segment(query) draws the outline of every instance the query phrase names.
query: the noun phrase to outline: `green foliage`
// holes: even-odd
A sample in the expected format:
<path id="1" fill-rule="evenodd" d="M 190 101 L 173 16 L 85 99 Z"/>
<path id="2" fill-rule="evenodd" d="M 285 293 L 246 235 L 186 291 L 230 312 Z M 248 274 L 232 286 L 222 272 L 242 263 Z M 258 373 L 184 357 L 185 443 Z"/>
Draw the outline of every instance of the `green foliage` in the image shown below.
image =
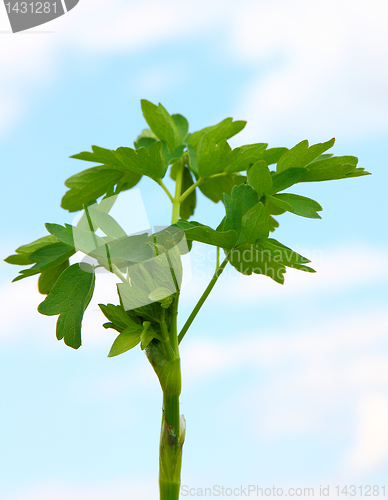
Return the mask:
<path id="1" fill-rule="evenodd" d="M 355 172 L 358 161 L 356 157 L 350 156 L 343 156 L 341 157 L 335 157 L 318 160 L 311 163 L 307 166 L 309 172 L 303 177 L 302 177 L 300 182 L 313 182 L 331 180 L 346 178 L 350 176 Z M 369 175 L 362 169 L 357 169 L 357 175 Z"/>
<path id="2" fill-rule="evenodd" d="M 265 193 L 271 192 L 273 186 L 273 182 L 271 174 L 267 164 L 264 160 L 258 160 L 248 171 L 248 176 L 249 184 L 253 187 L 257 194 L 260 199 Z"/>
<path id="3" fill-rule="evenodd" d="M 49 235 L 39 239 L 29 244 L 21 246 L 16 250 L 16 254 L 9 256 L 4 261 L 10 264 L 21 265 L 29 265 L 35 262 L 30 259 L 30 255 L 41 248 L 50 244 L 55 243 L 59 240 L 53 236 Z"/>
<path id="4" fill-rule="evenodd" d="M 224 194 L 231 195 L 231 192 L 234 186 L 242 184 L 246 182 L 246 176 L 241 175 L 237 173 L 235 174 L 226 174 L 219 176 L 215 178 L 209 178 L 205 180 L 199 186 L 199 188 L 203 194 L 215 203 L 223 200 Z"/>
<path id="5" fill-rule="evenodd" d="M 183 116 L 179 114 L 174 114 L 172 115 L 171 115 L 174 122 L 179 133 L 181 142 L 185 142 L 185 140 L 188 134 L 189 128 L 189 124 L 186 118 Z"/>
<path id="6" fill-rule="evenodd" d="M 284 274 L 286 270 L 286 266 L 295 268 L 309 272 L 314 272 L 314 270 L 304 265 L 310 261 L 288 248 L 281 244 L 275 240 L 268 239 L 266 240 L 258 240 L 254 245 L 244 244 L 230 251 L 227 255 L 229 261 L 240 273 L 245 275 L 258 274 L 266 275 L 275 281 L 280 284 L 284 284 Z"/>
<path id="7" fill-rule="evenodd" d="M 298 182 L 307 174 L 308 170 L 305 168 L 290 168 L 284 171 L 272 174 L 272 188 L 268 192 L 268 194 L 273 194 L 284 190 Z"/>
<path id="8" fill-rule="evenodd" d="M 140 101 L 144 117 L 153 133 L 162 141 L 166 142 L 171 151 L 173 150 L 181 144 L 181 134 L 184 127 L 181 119 L 175 117 L 175 121 L 173 118 L 161 104 L 157 106 L 144 99 Z M 177 126 L 176 121 L 179 125 Z"/>
<path id="9" fill-rule="evenodd" d="M 146 148 L 141 147 L 137 150 L 130 148 L 122 147 L 117 149 L 116 155 L 128 169 L 130 171 L 140 175 L 146 175 L 155 180 L 164 177 L 166 169 L 165 160 L 163 152 L 163 144 L 159 141 L 155 141 L 148 152 Z"/>
<path id="10" fill-rule="evenodd" d="M 98 304 L 101 310 L 110 323 L 103 324 L 104 328 L 111 328 L 121 332 L 127 327 L 133 325 L 134 318 L 129 317 L 128 315 L 121 305 L 106 304 L 108 305 Z M 134 320 L 140 325 L 141 321 L 137 319 Z"/>
<path id="11" fill-rule="evenodd" d="M 231 118 L 227 118 L 216 125 L 204 128 L 194 133 L 190 136 L 189 143 L 191 145 L 196 149 L 203 135 L 203 134 L 207 134 L 208 140 L 210 141 L 214 140 L 216 144 L 221 141 L 228 139 L 232 137 L 238 133 L 245 127 L 246 123 L 245 121 L 235 121 Z"/>
<path id="12" fill-rule="evenodd" d="M 226 194 L 224 197 L 224 201 L 226 214 L 223 226 L 223 231 L 234 230 L 240 236 L 239 240 L 241 241 L 242 237 L 241 233 L 242 231 L 242 219 L 248 210 L 255 206 L 259 201 L 259 197 L 253 188 L 246 184 L 241 184 L 241 185 L 234 187 L 229 198 Z"/>
<path id="13" fill-rule="evenodd" d="M 81 345 L 81 325 L 84 312 L 88 305 L 93 295 L 95 280 L 95 276 L 92 266 L 85 264 L 74 264 L 66 269 L 60 276 L 52 288 L 49 294 L 43 302 L 39 305 L 38 310 L 41 314 L 48 315 L 60 315 L 57 322 L 56 336 L 58 340 L 64 339 L 65 344 L 77 350 Z"/>
<path id="14" fill-rule="evenodd" d="M 310 218 L 321 218 L 317 211 L 321 211 L 322 207 L 318 203 L 311 199 L 305 197 L 287 193 L 282 194 L 277 194 L 270 197 L 272 203 L 281 208 L 287 211 L 289 211 L 298 215 Z"/>
<path id="15" fill-rule="evenodd" d="M 137 346 L 140 342 L 143 327 L 133 322 L 131 325 L 126 327 L 118 336 L 115 340 L 109 352 L 108 357 L 113 357 L 121 354 Z"/>
<path id="16" fill-rule="evenodd" d="M 196 155 L 197 159 L 198 176 L 204 178 L 213 175 L 225 172 L 228 165 L 233 164 L 240 151 L 237 149 L 233 151 L 225 139 L 218 143 L 213 139 L 210 138 L 207 134 L 203 134 L 199 142 Z"/>
<path id="17" fill-rule="evenodd" d="M 269 232 L 269 215 L 267 210 L 265 206 L 260 202 L 259 202 L 248 210 L 242 217 L 242 230 L 244 234 L 244 238 L 246 242 L 251 243 L 255 243 L 258 239 L 262 240 L 268 238 Z"/>
<path id="18" fill-rule="evenodd" d="M 29 259 L 33 262 L 36 264 L 29 269 L 21 270 L 20 275 L 12 281 L 17 281 L 27 277 L 35 275 L 56 267 L 65 262 L 75 253 L 74 248 L 71 247 L 59 241 L 43 246 L 29 255 Z"/>
<path id="19" fill-rule="evenodd" d="M 309 147 L 307 139 L 301 142 L 282 155 L 277 164 L 277 172 L 281 172 L 290 168 L 302 168 L 306 166 L 334 145 L 335 140 L 334 138 L 327 142 L 314 145 Z"/>
<path id="20" fill-rule="evenodd" d="M 38 283 L 38 289 L 40 293 L 44 295 L 48 295 L 61 274 L 69 267 L 69 259 L 60 264 L 47 270 L 42 272 L 39 278 Z"/>
<path id="21" fill-rule="evenodd" d="M 229 249 L 234 248 L 237 238 L 237 234 L 236 230 L 218 231 L 194 221 L 187 222 L 185 221 L 178 221 L 176 226 L 184 230 L 187 239 L 196 241 L 222 248 Z"/>
<path id="22" fill-rule="evenodd" d="M 190 133 L 188 120 L 180 114 L 171 114 L 161 105 L 142 100 L 141 107 L 149 128 L 143 130 L 134 143 L 134 149 L 125 145 L 114 150 L 93 146 L 91 152 L 83 151 L 72 158 L 97 164 L 69 178 L 64 184 L 69 188 L 62 200 L 62 207 L 72 212 L 80 210 L 84 212 L 77 226 L 46 224 L 49 235 L 17 249 L 15 254 L 6 258 L 7 263 L 30 267 L 21 271 L 15 281 L 40 273 L 38 291 L 48 296 L 38 309 L 45 314 L 60 314 L 57 335 L 73 346 L 80 344 L 80 323 L 89 292 L 94 287 L 94 273 L 84 273 L 80 267 L 69 266 L 69 259 L 77 250 L 96 260 L 96 265 L 116 274 L 119 279 L 118 290 L 120 305 L 99 305 L 110 322 L 103 325 L 118 331 L 119 335 L 112 347 L 110 356 L 117 355 L 140 343 L 143 349 L 153 349 L 162 341 L 163 321 L 170 322 L 182 281 L 181 255 L 190 251 L 193 240 L 223 249 L 229 262 L 242 274 L 264 274 L 283 284 L 286 266 L 313 273 L 305 264 L 309 261 L 268 236 L 280 225 L 276 218 L 286 212 L 309 218 L 319 219 L 322 207 L 313 199 L 284 191 L 301 182 L 314 182 L 369 175 L 364 169 L 357 166 L 357 158 L 350 156 L 334 156 L 328 152 L 334 144 L 334 139 L 310 146 L 306 139 L 290 149 L 282 147 L 269 148 L 267 143 L 248 144 L 232 149 L 227 141 L 245 128 L 246 122 L 228 118 L 215 125 Z M 161 185 L 173 203 L 172 225 L 168 229 L 152 234 L 128 235 L 109 213 L 119 193 L 135 186 L 144 174 Z M 225 215 L 217 229 L 195 221 L 188 221 L 195 213 L 198 189 L 214 203 L 224 202 Z M 162 182 L 170 165 L 170 178 L 178 184 L 174 197 Z M 80 298 L 74 306 L 73 287 Z M 101 230 L 105 236 L 96 235 L 96 230 Z M 168 344 L 163 343 L 166 356 Z"/>

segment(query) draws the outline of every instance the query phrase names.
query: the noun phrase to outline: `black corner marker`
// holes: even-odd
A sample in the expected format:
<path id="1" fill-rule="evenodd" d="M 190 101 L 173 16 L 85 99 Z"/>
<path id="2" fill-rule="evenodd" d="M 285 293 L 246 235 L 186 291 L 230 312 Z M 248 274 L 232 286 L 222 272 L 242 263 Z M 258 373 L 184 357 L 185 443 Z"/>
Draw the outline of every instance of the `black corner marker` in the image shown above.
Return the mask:
<path id="1" fill-rule="evenodd" d="M 13 33 L 15 33 L 29 29 L 49 22 L 65 14 L 65 11 L 61 0 L 39 1 L 33 1 L 23 2 L 16 0 L 3 0 Z M 73 9 L 79 2 L 79 0 L 64 0 L 67 11 Z"/>
<path id="2" fill-rule="evenodd" d="M 79 0 L 65 0 L 65 3 L 67 11 L 69 11 L 75 7 L 79 2 Z"/>

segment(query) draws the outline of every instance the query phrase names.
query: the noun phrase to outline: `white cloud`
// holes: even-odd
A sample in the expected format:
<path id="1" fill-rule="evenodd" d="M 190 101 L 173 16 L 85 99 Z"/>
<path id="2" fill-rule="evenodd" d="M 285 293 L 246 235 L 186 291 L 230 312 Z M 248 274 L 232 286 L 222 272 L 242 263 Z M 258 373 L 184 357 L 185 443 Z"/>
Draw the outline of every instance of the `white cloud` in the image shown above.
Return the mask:
<path id="1" fill-rule="evenodd" d="M 385 340 L 388 336 L 388 314 L 386 310 L 366 310 L 344 315 L 331 316 L 325 321 L 313 321 L 306 325 L 294 321 L 285 329 L 237 331 L 233 338 L 225 337 L 222 342 L 211 338 L 211 331 L 203 332 L 200 338 L 186 340 L 181 349 L 183 378 L 185 386 L 208 385 L 216 376 L 221 380 L 232 375 L 236 376 L 236 387 L 243 373 L 250 373 L 250 382 L 234 392 L 231 388 L 227 402 L 218 402 L 230 408 L 242 408 L 249 417 L 252 439 L 301 437 L 325 435 L 330 439 L 346 435 L 350 437 L 351 449 L 343 458 L 342 472 L 348 474 L 368 471 L 388 458 L 388 435 L 385 429 L 388 409 L 388 353 Z M 358 424 L 351 423 L 358 420 Z"/>
<path id="2" fill-rule="evenodd" d="M 198 382 L 212 373 L 229 372 L 248 366 L 255 367 L 260 366 L 270 370 L 280 368 L 288 359 L 300 359 L 306 367 L 313 367 L 317 369 L 314 380 L 310 376 L 305 378 L 303 373 L 298 381 L 293 380 L 288 390 L 294 389 L 312 392 L 318 389 L 317 381 L 325 388 L 329 380 L 320 375 L 321 363 L 347 352 L 354 354 L 365 350 L 388 334 L 388 312 L 379 310 L 368 310 L 357 313 L 333 316 L 326 321 L 318 324 L 301 325 L 297 322 L 288 326 L 287 331 L 272 329 L 264 336 L 261 330 L 237 331 L 238 338 L 224 338 L 221 344 L 207 333 L 197 341 L 186 341 L 182 346 L 182 355 L 185 359 L 186 378 Z M 385 353 L 382 354 L 381 362 L 376 365 L 376 355 L 369 357 L 364 353 L 362 359 L 357 358 L 355 366 L 353 358 L 347 361 L 348 370 L 342 380 L 347 390 L 357 387 L 388 387 L 388 368 L 384 369 Z M 371 373 L 371 365 L 375 365 Z M 337 389 L 332 394 L 337 395 Z"/>
<path id="3" fill-rule="evenodd" d="M 388 428 L 387 424 L 388 418 L 388 394 L 387 393 L 370 393 L 360 398 L 358 410 L 358 424 L 355 444 L 348 457 L 348 465 L 352 473 L 356 474 L 362 472 L 368 471 L 374 467 L 388 460 Z"/>
<path id="4" fill-rule="evenodd" d="M 101 58 L 113 53 L 146 52 L 159 43 L 179 41 L 182 37 L 203 40 L 204 36 L 218 30 L 222 33 L 220 40 L 225 56 L 259 69 L 263 74 L 249 82 L 242 92 L 241 101 L 237 108 L 237 117 L 249 120 L 247 129 L 240 137 L 249 140 L 256 140 L 258 135 L 270 140 L 284 138 L 293 139 L 302 137 L 326 139 L 334 135 L 345 137 L 386 131 L 388 67 L 385 63 L 388 55 L 388 36 L 386 28 L 388 6 L 384 0 L 372 0 L 367 5 L 361 1 L 323 2 L 303 0 L 290 3 L 285 0 L 256 2 L 243 0 L 237 5 L 216 0 L 183 3 L 173 0 L 161 3 L 155 0 L 128 3 L 122 0 L 84 0 L 68 14 L 34 31 L 57 30 L 52 34 L 2 34 L 0 38 L 0 108 L 6 110 L 1 113 L 0 130 L 6 131 L 28 105 L 36 89 L 57 78 L 63 50 L 76 50 L 80 54 L 97 54 Z M 9 30 L 5 9 L 0 9 L 0 29 Z M 162 84 L 168 84 L 168 77 L 162 74 Z M 147 82 L 151 79 L 143 74 Z M 151 67 L 149 73 L 156 73 Z"/>
<path id="5" fill-rule="evenodd" d="M 326 140 L 333 136 L 346 138 L 377 133 L 387 129 L 388 99 L 385 90 L 388 83 L 388 67 L 385 62 L 388 56 L 388 34 L 386 28 L 388 4 L 381 0 L 374 0 L 367 5 L 361 1 L 323 2 L 302 0 L 290 3 L 285 0 L 277 0 L 270 2 L 250 3 L 248 8 L 239 10 L 234 27 L 234 35 L 231 41 L 231 50 L 236 58 L 250 64 L 262 64 L 264 68 L 259 76 L 249 83 L 243 93 L 237 115 L 248 119 L 248 126 L 242 137 L 247 141 L 257 139 L 257 135 L 271 139 L 299 140 L 303 138 Z"/>

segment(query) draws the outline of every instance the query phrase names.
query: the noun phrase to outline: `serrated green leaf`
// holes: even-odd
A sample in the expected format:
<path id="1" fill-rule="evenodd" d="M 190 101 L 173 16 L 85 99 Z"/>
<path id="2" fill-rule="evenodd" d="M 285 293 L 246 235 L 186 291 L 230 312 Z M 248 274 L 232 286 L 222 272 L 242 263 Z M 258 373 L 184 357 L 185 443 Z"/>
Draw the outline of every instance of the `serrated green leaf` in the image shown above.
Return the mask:
<path id="1" fill-rule="evenodd" d="M 268 144 L 264 143 L 259 143 L 255 144 L 247 145 L 234 149 L 234 157 L 231 163 L 225 168 L 225 172 L 230 173 L 243 171 L 247 171 L 251 165 L 262 159 L 265 155 Z"/>
<path id="2" fill-rule="evenodd" d="M 213 178 L 209 178 L 203 181 L 199 186 L 199 188 L 203 194 L 215 203 L 223 200 L 224 193 L 230 196 L 232 190 L 235 185 L 239 185 L 245 183 L 247 178 L 246 177 L 236 173 L 237 174 L 227 174 Z"/>
<path id="3" fill-rule="evenodd" d="M 195 132 L 190 136 L 189 143 L 196 149 L 201 139 L 202 135 L 206 133 L 209 139 L 209 141 L 213 140 L 217 143 L 225 139 L 226 140 L 232 137 L 241 131 L 245 126 L 247 122 L 245 121 L 233 121 L 233 118 L 227 118 L 216 125 L 207 127 Z"/>
<path id="4" fill-rule="evenodd" d="M 334 156 L 333 154 L 322 154 L 319 156 L 310 163 L 312 163 L 325 159 L 330 158 Z"/>
<path id="5" fill-rule="evenodd" d="M 310 262 L 310 261 L 274 239 L 267 239 L 265 240 L 258 240 L 254 245 L 244 244 L 230 251 L 227 255 L 229 261 L 241 274 L 251 275 L 252 273 L 261 274 L 268 276 L 280 284 L 284 284 L 284 274 L 286 270 L 286 266 L 309 272 L 316 272 L 303 264 Z"/>
<path id="6" fill-rule="evenodd" d="M 255 190 L 260 199 L 266 192 L 270 192 L 272 188 L 273 184 L 272 177 L 269 170 L 268 166 L 265 161 L 260 160 L 255 163 L 252 166 L 247 172 L 248 178 L 250 184 Z"/>
<path id="7" fill-rule="evenodd" d="M 294 213 L 294 208 L 288 203 L 286 201 L 272 195 L 266 194 L 266 205 L 270 213 L 274 215 L 279 215 L 285 212 L 286 211 L 293 213 Z"/>
<path id="8" fill-rule="evenodd" d="M 157 106 L 149 101 L 142 99 L 141 104 L 143 115 L 149 126 L 156 136 L 162 141 L 166 142 L 170 149 L 173 150 L 182 143 L 179 132 L 174 120 L 164 107 L 160 104 Z"/>
<path id="9" fill-rule="evenodd" d="M 334 145 L 335 140 L 334 138 L 324 143 L 320 143 L 309 147 L 307 140 L 302 141 L 281 156 L 277 164 L 277 172 L 281 172 L 290 168 L 301 168 L 305 167 L 315 159 Z"/>
<path id="10" fill-rule="evenodd" d="M 274 232 L 277 227 L 279 227 L 279 223 L 278 222 L 275 218 L 270 215 L 269 216 L 269 230 L 270 232 Z"/>
<path id="11" fill-rule="evenodd" d="M 102 304 L 98 304 L 105 317 L 111 322 L 104 324 L 104 328 L 112 328 L 120 332 L 122 332 L 126 327 L 131 326 L 135 323 L 137 324 L 141 324 L 141 322 L 138 318 L 130 317 L 128 315 L 121 305 L 117 305 L 109 304 L 106 305 Z"/>
<path id="12" fill-rule="evenodd" d="M 28 258 L 29 257 L 25 254 L 18 255 L 14 254 L 16 255 L 11 255 L 7 257 L 4 261 L 9 264 L 18 265 L 29 265 L 34 263 Z"/>
<path id="13" fill-rule="evenodd" d="M 268 276 L 278 283 L 283 284 L 284 282 L 284 274 L 286 270 L 285 265 L 272 259 L 271 252 L 262 250 L 251 244 L 244 244 L 230 251 L 227 255 L 228 260 L 235 269 L 242 274 L 249 276 L 253 274 L 260 274 Z"/>
<path id="14" fill-rule="evenodd" d="M 179 114 L 173 114 L 171 116 L 178 130 L 181 141 L 183 143 L 188 133 L 189 128 L 189 124 L 187 119 L 183 116 Z"/>
<path id="15" fill-rule="evenodd" d="M 321 211 L 322 207 L 315 201 L 309 198 L 297 195 L 286 193 L 282 194 L 278 194 L 271 197 L 271 201 L 275 204 L 281 202 L 281 204 L 285 203 L 293 208 L 291 209 L 293 210 L 285 209 L 297 215 L 303 216 L 309 218 L 321 218 L 317 211 Z"/>
<path id="16" fill-rule="evenodd" d="M 107 193 L 110 188 L 121 181 L 125 178 L 125 190 L 135 186 L 139 181 L 142 176 L 127 170 L 122 166 L 120 169 L 106 165 L 102 165 L 85 170 L 67 179 L 65 184 L 69 189 L 62 199 L 61 207 L 71 212 L 79 211 L 92 200 L 95 200 Z M 121 190 L 124 190 L 122 185 Z"/>
<path id="17" fill-rule="evenodd" d="M 345 175 L 345 178 L 358 177 L 360 176 L 371 175 L 371 173 L 367 171 L 364 170 L 366 169 L 359 167 L 361 168 L 357 168 L 354 170 Z"/>
<path id="18" fill-rule="evenodd" d="M 271 200 L 268 194 L 265 200 L 265 205 L 270 215 L 280 215 L 286 212 L 287 210 L 288 209 L 282 207 L 286 206 L 289 210 L 290 209 L 291 211 L 292 207 L 288 205 L 284 205 L 284 201 L 283 203 L 279 201 L 277 205 L 273 204 Z"/>
<path id="19" fill-rule="evenodd" d="M 70 156 L 70 158 L 93 162 L 111 166 L 112 167 L 122 168 L 122 165 L 120 161 L 116 156 L 115 151 L 93 145 L 92 147 L 92 152 L 82 152 L 78 154 Z"/>
<path id="20" fill-rule="evenodd" d="M 291 267 L 291 264 L 305 264 L 311 262 L 310 260 L 294 251 L 290 248 L 284 245 L 275 239 L 270 238 L 265 241 L 261 241 L 257 243 L 256 247 L 262 249 L 267 249 L 271 251 L 273 259 L 277 261 L 285 264 L 286 266 Z"/>
<path id="21" fill-rule="evenodd" d="M 223 226 L 223 231 L 234 230 L 240 236 L 241 236 L 242 224 L 242 218 L 248 210 L 259 202 L 258 196 L 252 187 L 246 184 L 242 184 L 233 188 L 231 193 L 231 197 L 224 195 L 224 200 L 226 215 Z M 241 237 L 237 241 L 237 245 L 241 242 Z"/>
<path id="22" fill-rule="evenodd" d="M 290 168 L 278 173 L 274 173 L 272 176 L 272 181 L 273 185 L 271 190 L 268 191 L 269 194 L 274 194 L 280 191 L 284 190 L 298 182 L 306 175 L 308 171 L 307 168 Z"/>
<path id="23" fill-rule="evenodd" d="M 49 232 L 57 237 L 57 239 L 76 250 L 86 254 L 97 259 L 106 258 L 106 241 L 100 237 L 96 235 L 90 230 L 83 230 L 78 227 L 67 224 L 63 227 L 57 224 L 46 224 L 46 227 Z"/>
<path id="24" fill-rule="evenodd" d="M 197 162 L 198 175 L 202 178 L 225 172 L 228 165 L 232 164 L 236 158 L 241 152 L 239 149 L 232 150 L 226 140 L 223 140 L 217 143 L 209 138 L 207 134 L 204 134 L 201 139 L 198 145 L 196 158 Z"/>
<path id="25" fill-rule="evenodd" d="M 38 289 L 40 293 L 44 295 L 48 295 L 51 291 L 54 285 L 60 276 L 69 266 L 69 259 L 68 261 L 63 262 L 57 266 L 42 272 L 39 278 L 38 283 Z"/>
<path id="26" fill-rule="evenodd" d="M 20 275 L 12 281 L 18 281 L 24 278 L 35 275 L 52 268 L 56 267 L 63 262 L 68 260 L 75 252 L 74 248 L 61 242 L 56 242 L 42 247 L 29 255 L 29 259 L 36 264 L 33 267 L 20 271 Z"/>
<path id="27" fill-rule="evenodd" d="M 109 352 L 108 357 L 113 357 L 121 354 L 133 348 L 139 344 L 141 335 L 143 328 L 141 325 L 134 324 L 134 325 L 126 327 L 118 336 L 115 340 Z"/>
<path id="28" fill-rule="evenodd" d="M 356 170 L 358 159 L 352 156 L 343 156 L 339 157 L 334 157 L 313 162 L 307 166 L 308 172 L 299 182 L 314 182 L 339 179 L 346 178 L 352 172 Z"/>
<path id="29" fill-rule="evenodd" d="M 269 165 L 271 165 L 277 163 L 282 156 L 288 151 L 288 148 L 281 147 L 277 148 L 271 148 L 264 151 L 261 158 L 258 158 L 263 160 Z"/>
<path id="30" fill-rule="evenodd" d="M 117 149 L 116 154 L 125 166 L 131 171 L 139 175 L 146 175 L 155 180 L 163 178 L 166 170 L 165 160 L 162 148 L 163 148 L 162 142 L 158 141 L 151 146 L 150 151 L 147 151 L 144 147 L 137 150 L 125 147 L 121 147 Z"/>
<path id="31" fill-rule="evenodd" d="M 187 239 L 196 241 L 211 245 L 220 247 L 225 249 L 229 249 L 235 246 L 237 239 L 237 234 L 234 230 L 222 231 L 218 231 L 194 221 L 186 222 L 188 221 L 177 221 L 176 226 L 184 230 Z"/>
<path id="32" fill-rule="evenodd" d="M 245 237 L 246 243 L 255 243 L 259 239 L 264 239 L 268 238 L 269 232 L 269 215 L 267 210 L 265 206 L 260 202 L 247 211 L 242 218 L 242 227 Z"/>
<path id="33" fill-rule="evenodd" d="M 55 236 L 49 235 L 36 240 L 29 244 L 21 246 L 16 249 L 16 254 L 10 256 L 3 260 L 9 264 L 20 265 L 29 265 L 34 263 L 29 257 L 32 253 L 41 248 L 48 245 L 59 241 L 55 237 Z"/>
<path id="34" fill-rule="evenodd" d="M 59 315 L 56 331 L 58 341 L 64 339 L 65 344 L 77 350 L 81 345 L 81 327 L 83 315 L 90 301 L 94 291 L 95 277 L 92 266 L 85 264 L 81 265 L 75 264 L 66 269 L 60 276 L 54 285 L 51 291 L 44 301 L 39 305 L 38 310 L 41 314 L 48 315 Z"/>

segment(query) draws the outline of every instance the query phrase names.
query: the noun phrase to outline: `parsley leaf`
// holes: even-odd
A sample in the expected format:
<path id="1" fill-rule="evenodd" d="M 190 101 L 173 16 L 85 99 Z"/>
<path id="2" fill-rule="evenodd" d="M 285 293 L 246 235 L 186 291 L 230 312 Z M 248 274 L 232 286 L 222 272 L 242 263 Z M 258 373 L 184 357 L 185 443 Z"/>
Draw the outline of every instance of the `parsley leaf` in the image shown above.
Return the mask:
<path id="1" fill-rule="evenodd" d="M 59 315 L 57 323 L 56 334 L 58 340 L 64 339 L 65 344 L 77 350 L 81 345 L 81 325 L 84 312 L 88 305 L 93 294 L 95 282 L 95 276 L 92 266 L 85 264 L 81 265 L 75 264 L 66 269 L 57 280 L 49 294 L 43 302 L 39 305 L 38 310 L 41 314 L 48 315 Z"/>

